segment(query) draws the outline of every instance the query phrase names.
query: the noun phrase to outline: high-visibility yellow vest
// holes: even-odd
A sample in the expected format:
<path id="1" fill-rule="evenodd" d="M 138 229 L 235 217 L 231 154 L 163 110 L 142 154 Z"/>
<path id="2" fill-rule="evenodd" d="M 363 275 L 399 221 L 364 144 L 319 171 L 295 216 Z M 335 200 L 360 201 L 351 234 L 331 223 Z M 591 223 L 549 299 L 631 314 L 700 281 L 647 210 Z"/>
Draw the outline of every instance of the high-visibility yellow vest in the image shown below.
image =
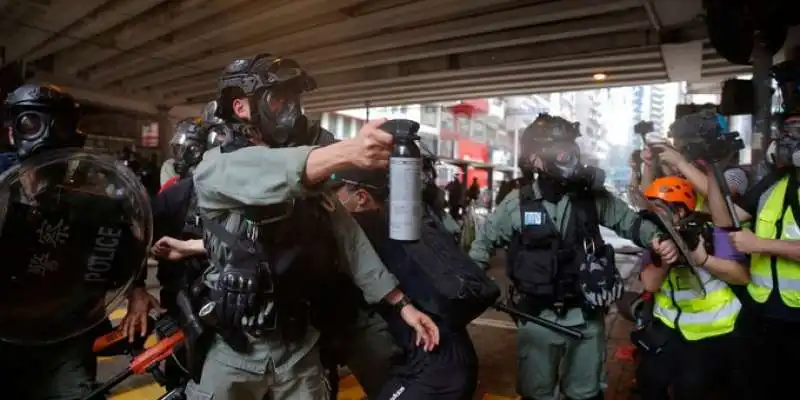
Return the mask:
<path id="1" fill-rule="evenodd" d="M 727 283 L 717 278 L 704 269 L 700 268 L 694 269 L 697 275 L 693 274 L 689 267 L 676 267 L 671 269 L 663 283 L 660 291 L 655 294 L 654 316 L 667 326 L 673 329 L 678 329 L 687 340 L 694 341 L 726 334 L 733 331 L 741 306 L 740 302 Z"/>
<path id="2" fill-rule="evenodd" d="M 800 308 L 800 262 L 762 254 L 751 254 L 751 282 L 748 286 L 748 292 L 755 301 L 761 303 L 765 303 L 774 288 L 778 290 L 783 303 L 792 308 Z M 762 201 L 755 220 L 755 233 L 759 238 L 774 239 L 800 240 L 800 230 L 790 207 L 786 207 L 785 213 L 781 215 L 784 210 L 784 206 L 789 178 L 785 177 L 770 188 L 761 198 L 767 201 Z M 773 264 L 774 268 L 776 276 L 773 276 Z M 779 224 L 783 226 L 778 232 Z"/>
<path id="3" fill-rule="evenodd" d="M 696 193 L 696 200 L 695 211 L 705 211 L 704 208 L 706 205 L 706 200 L 705 196 L 699 193 Z"/>

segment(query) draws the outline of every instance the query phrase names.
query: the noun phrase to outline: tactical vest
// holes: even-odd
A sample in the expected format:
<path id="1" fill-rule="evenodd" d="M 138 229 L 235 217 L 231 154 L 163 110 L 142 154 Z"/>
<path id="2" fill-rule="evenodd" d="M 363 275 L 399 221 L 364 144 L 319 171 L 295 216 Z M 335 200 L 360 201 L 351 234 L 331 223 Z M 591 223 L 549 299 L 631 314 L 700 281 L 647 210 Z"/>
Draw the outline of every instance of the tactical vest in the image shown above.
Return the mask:
<path id="1" fill-rule="evenodd" d="M 338 269 L 339 252 L 332 226 L 329 209 L 335 200 L 325 195 L 306 198 L 298 198 L 292 201 L 271 206 L 246 209 L 244 214 L 230 213 L 224 221 L 216 221 L 242 241 L 257 243 L 260 254 L 254 255 L 268 266 L 264 279 L 272 280 L 273 288 L 264 301 L 275 303 L 270 317 L 275 317 L 277 328 L 283 333 L 286 340 L 297 340 L 303 337 L 310 321 L 311 305 L 319 302 L 318 297 L 325 283 Z M 206 246 L 212 256 L 212 261 L 220 268 L 230 262 L 233 254 L 226 246 L 221 246 L 220 240 L 209 231 L 209 226 L 204 226 Z"/>
<path id="2" fill-rule="evenodd" d="M 758 212 L 755 218 L 755 233 L 757 237 L 772 240 L 800 240 L 800 230 L 797 219 L 800 212 L 798 205 L 798 190 L 795 178 L 787 175 L 781 179 L 762 195 Z M 753 253 L 751 257 L 751 282 L 748 286 L 748 291 L 753 299 L 759 303 L 765 303 L 774 289 L 778 290 L 782 301 L 787 306 L 793 308 L 800 308 L 800 262 L 785 258 L 758 253 Z"/>
<path id="3" fill-rule="evenodd" d="M 672 267 L 662 285 L 660 291 L 655 294 L 654 316 L 670 328 L 679 330 L 687 340 L 694 341 L 729 333 L 734 330 L 737 317 L 742 307 L 740 302 L 728 284 L 712 275 L 702 268 L 695 269 L 694 273 L 687 267 Z"/>
<path id="4" fill-rule="evenodd" d="M 520 190 L 520 215 L 521 227 L 520 232 L 513 237 L 509 246 L 507 257 L 507 270 L 516 290 L 525 296 L 538 309 L 552 308 L 561 309 L 580 306 L 583 300 L 578 285 L 578 272 L 586 253 L 574 229 L 560 233 L 540 194 L 534 192 L 533 185 L 525 185 Z M 576 225 L 574 218 L 570 225 Z"/>

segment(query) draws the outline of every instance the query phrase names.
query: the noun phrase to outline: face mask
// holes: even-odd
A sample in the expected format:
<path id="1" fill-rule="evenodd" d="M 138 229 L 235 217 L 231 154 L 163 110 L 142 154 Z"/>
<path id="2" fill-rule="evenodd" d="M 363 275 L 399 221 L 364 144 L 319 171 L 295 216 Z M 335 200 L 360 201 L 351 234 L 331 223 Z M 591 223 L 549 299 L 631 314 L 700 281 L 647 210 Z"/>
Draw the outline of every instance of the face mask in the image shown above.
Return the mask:
<path id="1" fill-rule="evenodd" d="M 183 177 L 188 176 L 196 166 L 202 159 L 204 148 L 202 144 L 193 140 L 187 140 L 179 146 L 177 146 L 175 157 L 174 168 L 179 175 Z"/>
<path id="2" fill-rule="evenodd" d="M 541 172 L 557 180 L 566 181 L 573 180 L 577 174 L 581 166 L 580 161 L 580 151 L 578 145 L 574 143 L 556 143 L 543 152 L 540 157 L 544 164 Z"/>
<path id="3" fill-rule="evenodd" d="M 800 120 L 795 120 L 785 122 L 782 128 L 781 136 L 771 143 L 767 151 L 767 159 L 779 168 L 800 167 Z"/>
<path id="4" fill-rule="evenodd" d="M 277 90 L 263 90 L 256 94 L 258 101 L 255 108 L 257 111 L 253 122 L 258 127 L 265 142 L 272 147 L 284 147 L 290 144 L 296 124 L 302 113 L 302 109 L 300 100 L 298 94 Z"/>
<path id="5" fill-rule="evenodd" d="M 72 147 L 82 147 L 84 139 L 83 135 L 78 134 L 73 126 L 63 123 L 57 118 L 51 114 L 46 112 L 30 110 L 20 112 L 12 122 L 11 130 L 17 155 L 21 159 L 28 157 L 34 153 L 46 149 Z"/>

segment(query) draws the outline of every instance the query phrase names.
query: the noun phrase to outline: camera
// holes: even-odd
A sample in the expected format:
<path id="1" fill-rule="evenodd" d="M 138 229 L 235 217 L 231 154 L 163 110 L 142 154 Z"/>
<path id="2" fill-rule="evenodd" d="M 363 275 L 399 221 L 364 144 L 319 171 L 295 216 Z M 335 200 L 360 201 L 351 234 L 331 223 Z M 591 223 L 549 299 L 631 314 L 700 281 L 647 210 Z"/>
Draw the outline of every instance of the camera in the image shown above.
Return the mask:
<path id="1" fill-rule="evenodd" d="M 641 135 L 645 135 L 651 132 L 655 131 L 654 123 L 650 121 L 641 121 L 635 125 L 634 128 L 634 132 L 637 134 Z"/>
<path id="2" fill-rule="evenodd" d="M 691 141 L 684 144 L 680 150 L 684 155 L 693 160 L 701 160 L 712 163 L 725 161 L 727 158 L 745 148 L 744 142 L 739 136 L 739 132 L 730 132 L 729 134 L 717 136 L 700 141 Z"/>

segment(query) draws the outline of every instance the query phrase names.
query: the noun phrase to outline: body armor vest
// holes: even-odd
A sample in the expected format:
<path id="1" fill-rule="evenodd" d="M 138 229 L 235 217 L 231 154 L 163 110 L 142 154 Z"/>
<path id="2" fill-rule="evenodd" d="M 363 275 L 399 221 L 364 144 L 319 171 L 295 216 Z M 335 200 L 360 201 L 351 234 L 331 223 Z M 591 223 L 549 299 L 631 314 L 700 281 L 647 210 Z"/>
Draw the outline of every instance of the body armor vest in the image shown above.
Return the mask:
<path id="1" fill-rule="evenodd" d="M 320 290 L 327 279 L 337 272 L 339 256 L 337 243 L 333 232 L 329 209 L 335 200 L 325 196 L 313 196 L 275 205 L 246 209 L 244 214 L 230 213 L 224 221 L 217 221 L 248 248 L 255 249 L 250 256 L 265 266 L 263 280 L 271 282 L 270 293 L 264 293 L 265 302 L 274 304 L 269 319 L 274 319 L 276 327 L 288 341 L 303 339 L 311 317 L 312 303 L 317 303 Z M 204 227 L 207 236 L 205 242 L 214 263 L 219 266 L 224 266 L 242 259 L 210 232 L 208 227 Z"/>
<path id="2" fill-rule="evenodd" d="M 560 232 L 554 222 L 553 217 L 548 213 L 541 195 L 534 193 L 531 184 L 520 188 L 520 215 L 521 227 L 520 232 L 513 237 L 509 246 L 507 261 L 507 270 L 517 292 L 523 296 L 525 304 L 519 305 L 531 311 L 553 308 L 557 309 L 580 305 L 582 300 L 578 284 L 578 271 L 585 258 L 585 251 L 582 241 L 578 240 L 574 214 L 569 216 L 570 222 L 564 225 L 568 227 L 566 232 Z"/>

